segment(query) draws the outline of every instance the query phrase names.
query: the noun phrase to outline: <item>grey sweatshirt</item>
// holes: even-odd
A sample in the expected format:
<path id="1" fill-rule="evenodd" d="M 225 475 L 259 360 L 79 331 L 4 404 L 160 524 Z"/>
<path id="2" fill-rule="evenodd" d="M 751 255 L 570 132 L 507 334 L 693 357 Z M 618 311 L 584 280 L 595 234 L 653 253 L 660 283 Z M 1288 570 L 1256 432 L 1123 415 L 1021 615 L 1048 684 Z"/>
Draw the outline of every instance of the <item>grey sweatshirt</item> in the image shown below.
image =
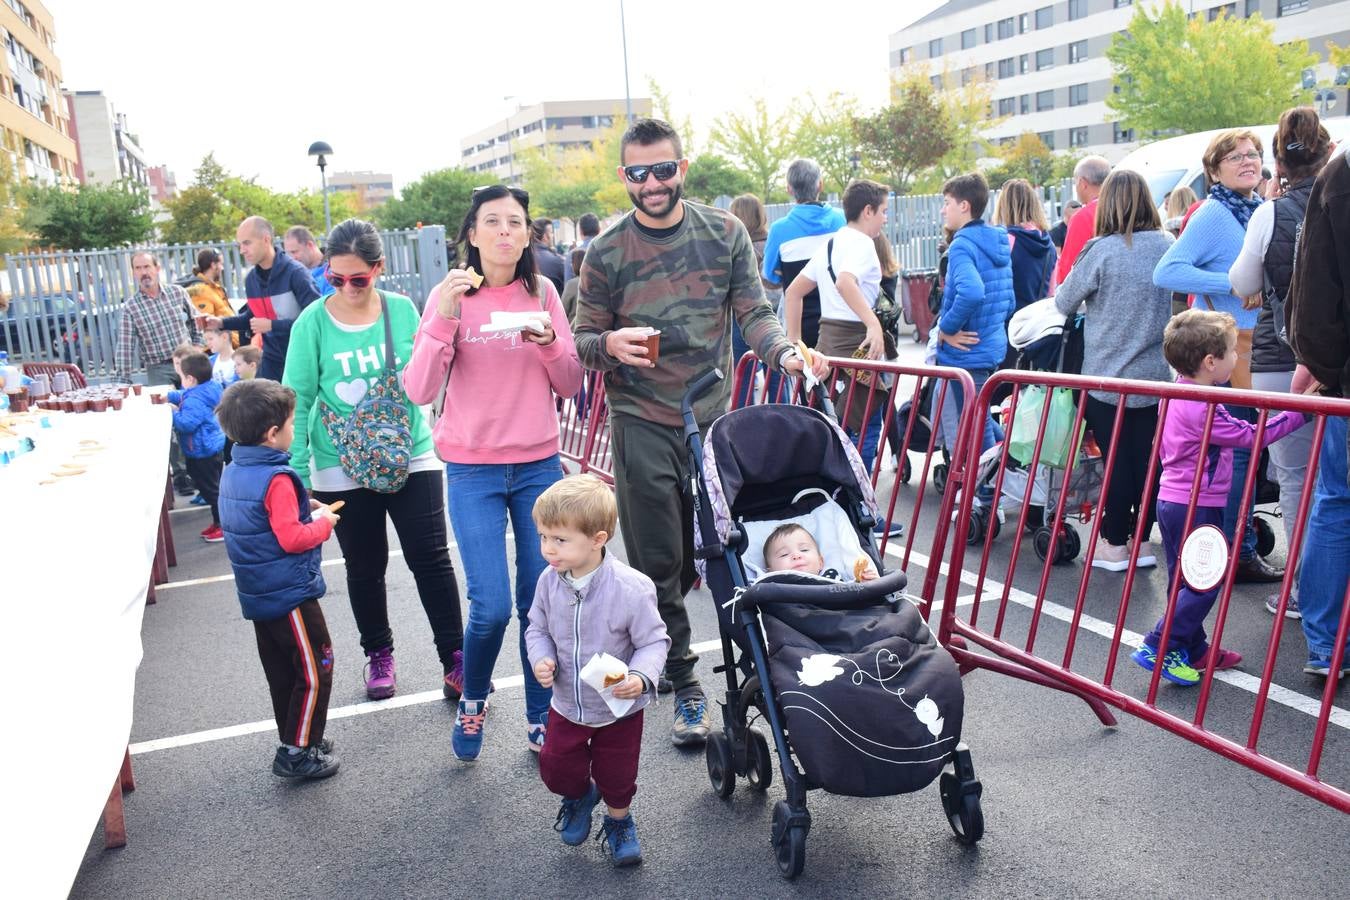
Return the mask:
<path id="1" fill-rule="evenodd" d="M 1153 285 L 1153 270 L 1174 239 L 1163 231 L 1136 232 L 1129 247 L 1121 235 L 1109 235 L 1089 242 L 1055 295 L 1056 309 L 1067 315 L 1086 301 L 1084 338 L 1085 350 L 1082 374 L 1165 382 L 1172 379 L 1162 351 L 1163 332 L 1171 315 L 1171 291 Z M 1153 397 L 1133 396 L 1127 398 L 1127 407 L 1142 407 L 1158 403 Z M 1116 394 L 1092 390 L 1092 397 L 1114 405 L 1119 400 Z"/>

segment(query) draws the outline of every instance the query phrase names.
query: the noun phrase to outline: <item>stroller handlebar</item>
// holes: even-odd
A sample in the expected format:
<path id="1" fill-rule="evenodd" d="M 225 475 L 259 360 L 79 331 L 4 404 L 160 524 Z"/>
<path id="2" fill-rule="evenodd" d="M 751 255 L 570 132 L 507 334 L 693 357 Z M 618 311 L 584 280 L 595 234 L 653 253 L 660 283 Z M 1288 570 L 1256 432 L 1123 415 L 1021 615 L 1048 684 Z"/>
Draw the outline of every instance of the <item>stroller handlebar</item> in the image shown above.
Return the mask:
<path id="1" fill-rule="evenodd" d="M 725 377 L 720 368 L 713 368 L 700 375 L 689 387 L 681 402 L 681 411 L 687 437 L 691 434 L 698 434 L 698 427 L 694 417 L 693 409 L 694 403 Z"/>
<path id="2" fill-rule="evenodd" d="M 869 582 L 854 582 L 829 585 L 760 581 L 746 589 L 740 600 L 747 609 L 782 603 L 804 604 L 826 609 L 863 609 L 886 604 L 890 596 L 903 590 L 908 583 L 904 571 L 894 569 Z"/>

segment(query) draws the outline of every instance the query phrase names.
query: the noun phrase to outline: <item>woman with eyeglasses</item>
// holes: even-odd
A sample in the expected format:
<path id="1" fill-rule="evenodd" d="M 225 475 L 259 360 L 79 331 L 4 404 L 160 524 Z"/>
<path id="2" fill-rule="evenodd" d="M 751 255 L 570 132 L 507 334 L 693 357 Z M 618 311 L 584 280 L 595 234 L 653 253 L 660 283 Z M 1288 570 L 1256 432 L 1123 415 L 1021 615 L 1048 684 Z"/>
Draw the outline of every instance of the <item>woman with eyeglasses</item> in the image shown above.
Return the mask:
<path id="1" fill-rule="evenodd" d="M 373 224 L 352 218 L 334 227 L 328 238 L 325 276 L 336 291 L 309 305 L 294 322 L 282 380 L 297 393 L 291 463 L 316 498 L 330 505 L 345 501 L 336 533 L 344 557 L 349 598 L 367 661 L 363 678 L 369 699 L 385 699 L 396 693 L 394 642 L 388 614 L 385 576 L 389 558 L 386 518 L 392 521 L 430 626 L 443 673 L 442 689 L 447 699 L 458 700 L 462 684 L 462 627 L 459 592 L 448 548 L 441 469 L 425 414 L 400 386 L 420 317 L 410 298 L 375 287 L 384 266 L 383 244 Z M 362 442 L 368 425 L 395 425 L 399 406 L 407 411 L 406 435 L 381 437 L 384 456 L 400 460 L 393 470 L 375 476 L 367 460 L 380 448 Z M 386 348 L 392 341 L 393 359 Z"/>
<path id="2" fill-rule="evenodd" d="M 409 396 L 417 403 L 432 403 L 444 395 L 443 414 L 434 425 L 435 450 L 445 463 L 450 517 L 465 570 L 469 607 L 464 646 L 464 683 L 452 735 L 452 752 L 461 760 L 475 760 L 480 753 L 491 678 L 514 607 L 519 623 L 519 652 L 524 680 L 528 748 L 542 750 L 551 692 L 539 684 L 527 659 L 524 636 L 538 578 L 546 568 L 531 511 L 538 496 L 562 477 L 556 397 L 574 396 L 582 385 L 582 371 L 564 309 L 553 283 L 538 273 L 530 244 L 529 195 L 519 188 L 495 185 L 475 190 L 457 238 L 463 265 L 452 269 L 428 297 L 404 378 Z M 533 323 L 531 327 L 500 330 L 493 314 L 514 314 Z M 514 604 L 506 538 L 508 523 L 514 534 L 515 574 Z"/>
<path id="3" fill-rule="evenodd" d="M 1239 331 L 1239 360 L 1231 381 L 1232 387 L 1251 388 L 1250 360 L 1252 335 L 1258 311 L 1232 292 L 1228 274 L 1242 248 L 1248 223 L 1263 200 L 1257 189 L 1262 180 L 1263 147 L 1260 138 L 1248 129 L 1222 131 L 1212 139 L 1202 158 L 1207 182 L 1210 186 L 1205 200 L 1186 224 L 1180 236 L 1159 262 L 1152 275 L 1156 287 L 1194 295 L 1193 308 L 1227 312 L 1235 318 Z M 1269 583 L 1281 581 L 1283 570 L 1272 567 L 1257 555 L 1255 528 L 1249 514 L 1242 541 L 1236 582 Z M 1224 518 L 1225 530 L 1230 540 L 1234 537 L 1250 452 L 1241 448 L 1234 450 L 1232 487 Z M 1251 408 L 1224 404 L 1230 415 L 1255 422 L 1256 412 Z"/>

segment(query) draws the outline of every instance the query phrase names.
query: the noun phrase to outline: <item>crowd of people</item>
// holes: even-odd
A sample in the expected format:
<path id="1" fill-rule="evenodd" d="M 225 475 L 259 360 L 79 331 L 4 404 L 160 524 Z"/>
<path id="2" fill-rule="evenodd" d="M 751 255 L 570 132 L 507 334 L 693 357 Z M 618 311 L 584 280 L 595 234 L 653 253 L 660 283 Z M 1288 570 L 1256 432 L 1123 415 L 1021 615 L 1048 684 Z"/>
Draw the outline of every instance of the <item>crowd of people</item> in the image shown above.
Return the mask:
<path id="1" fill-rule="evenodd" d="M 456 238 L 457 260 L 419 311 L 411 298 L 377 287 L 386 259 L 374 225 L 351 218 L 328 233 L 324 250 L 304 227 L 287 230 L 279 253 L 272 223 L 249 216 L 235 235 L 249 270 L 246 307 L 234 314 L 220 286 L 221 254 L 205 249 L 186 288 L 162 282 L 154 254 L 136 254 L 137 293 L 128 299 L 118 332 L 117 370 L 125 377 L 144 365 L 153 384 L 178 380 L 173 419 L 184 462 L 214 520 L 202 537 L 225 542 L 245 617 L 253 622 L 281 738 L 272 769 L 280 777 L 325 778 L 340 766 L 324 726 L 335 658 L 322 609 L 321 544 L 337 535 L 372 700 L 394 696 L 398 683 L 385 584 L 392 522 L 426 614 L 455 714 L 450 747 L 460 761 L 485 751 L 493 672 L 514 610 L 525 686 L 524 745 L 539 754 L 543 782 L 563 799 L 555 827 L 568 845 L 585 841 L 595 805 L 607 805 L 602 833 L 616 865 L 641 859 L 632 815 L 643 710 L 663 689 L 674 691 L 672 743 L 697 746 L 713 728 L 709 700 L 698 676 L 685 597 L 695 582 L 692 502 L 687 492 L 681 399 L 694 376 L 750 351 L 766 368 L 771 396 L 785 377 L 828 374 L 825 357 L 894 359 L 895 342 L 878 315 L 879 298 L 894 294 L 897 265 L 884 238 L 890 188 L 858 178 L 842 194 L 842 213 L 821 201 L 821 167 L 803 158 L 787 167 L 791 212 L 768 226 L 761 201 L 743 196 L 726 212 L 681 197 L 688 166 L 677 131 L 658 119 L 638 119 L 622 136 L 618 173 L 635 208 L 601 233 L 597 217 L 581 217 L 582 244 L 566 259 L 552 250 L 551 222 L 531 218 L 527 191 L 502 184 L 476 189 Z M 990 188 L 978 172 L 956 176 L 943 185 L 944 286 L 929 358 L 968 371 L 976 388 L 1011 361 L 1007 324 L 1016 311 L 1049 296 L 1061 315 L 1084 311 L 1083 374 L 1339 395 L 1350 380 L 1345 230 L 1350 217 L 1350 174 L 1309 107 L 1280 118 L 1267 197 L 1260 194 L 1262 138 L 1246 130 L 1221 133 L 1205 153 L 1208 195 L 1163 220 L 1143 177 L 1088 156 L 1075 169 L 1076 202 L 1053 229 L 1031 184 L 1005 184 L 987 223 Z M 1172 402 L 1160 433 L 1156 399 L 1091 391 L 1085 418 L 1103 446 L 1119 427 L 1119 456 L 1091 564 L 1114 571 L 1157 564 L 1148 540 L 1156 517 L 1171 575 L 1188 513 L 1235 536 L 1245 470 L 1259 462 L 1254 410 L 1217 406 L 1198 498 L 1192 498 L 1207 404 Z M 1270 610 L 1303 618 L 1311 672 L 1327 675 L 1350 558 L 1345 420 L 1328 423 L 1295 596 Z M 1207 645 L 1203 625 L 1216 594 L 1184 587 L 1171 623 L 1161 620 L 1132 658 L 1180 685 L 1242 661 L 1237 653 Z M 556 399 L 579 395 L 585 370 L 603 373 L 613 449 L 614 491 L 590 476 L 564 477 Z M 1263 430 L 1290 538 L 1310 460 L 1304 416 L 1272 415 Z M 810 533 L 775 533 L 764 552 L 778 568 L 822 569 Z M 871 468 L 890 398 L 881 390 L 870 414 L 857 404 L 844 422 Z M 582 667 L 596 653 L 624 663 L 605 695 L 583 686 Z M 1243 543 L 1239 581 L 1275 582 L 1284 575 Z M 702 431 L 728 408 L 731 387 L 723 382 L 694 407 Z M 967 398 L 958 392 L 932 413 L 936 428 L 951 437 Z M 448 545 L 447 514 L 462 560 L 467 622 Z M 1161 433 L 1161 476 L 1149 481 L 1153 434 Z M 984 448 L 1003 438 L 992 417 L 982 423 Z M 606 549 L 618 531 L 627 565 Z M 495 327 L 503 316 L 529 322 L 517 329 Z M 619 715 L 605 698 L 633 702 Z"/>

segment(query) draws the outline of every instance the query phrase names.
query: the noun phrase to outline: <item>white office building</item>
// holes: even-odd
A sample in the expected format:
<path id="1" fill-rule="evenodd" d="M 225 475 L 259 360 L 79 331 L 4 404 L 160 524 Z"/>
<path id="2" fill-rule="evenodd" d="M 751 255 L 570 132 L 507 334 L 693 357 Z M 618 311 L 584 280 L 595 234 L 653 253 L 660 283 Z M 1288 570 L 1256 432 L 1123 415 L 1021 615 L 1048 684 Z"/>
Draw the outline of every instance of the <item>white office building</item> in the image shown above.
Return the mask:
<path id="1" fill-rule="evenodd" d="M 995 122 L 984 133 L 992 140 L 1012 139 L 1025 132 L 1036 132 L 1051 149 L 1101 154 L 1115 161 L 1137 145 L 1136 136 L 1114 123 L 1105 102 L 1112 89 L 1112 67 L 1104 54 L 1115 34 L 1125 30 L 1135 12 L 1133 0 L 951 0 L 890 38 L 890 68 L 894 74 L 914 65 L 925 66 L 936 80 L 946 67 L 964 83 L 982 75 L 993 85 L 991 117 Z M 1274 39 L 1281 43 L 1301 38 L 1325 61 L 1327 40 L 1342 46 L 1350 42 L 1350 0 L 1241 0 L 1227 3 L 1187 2 L 1191 14 L 1214 18 L 1225 9 L 1230 16 L 1260 14 L 1275 25 Z M 1317 72 L 1320 82 L 1332 82 L 1331 67 L 1324 61 Z M 1340 90 L 1338 114 L 1345 114 L 1346 95 Z"/>

